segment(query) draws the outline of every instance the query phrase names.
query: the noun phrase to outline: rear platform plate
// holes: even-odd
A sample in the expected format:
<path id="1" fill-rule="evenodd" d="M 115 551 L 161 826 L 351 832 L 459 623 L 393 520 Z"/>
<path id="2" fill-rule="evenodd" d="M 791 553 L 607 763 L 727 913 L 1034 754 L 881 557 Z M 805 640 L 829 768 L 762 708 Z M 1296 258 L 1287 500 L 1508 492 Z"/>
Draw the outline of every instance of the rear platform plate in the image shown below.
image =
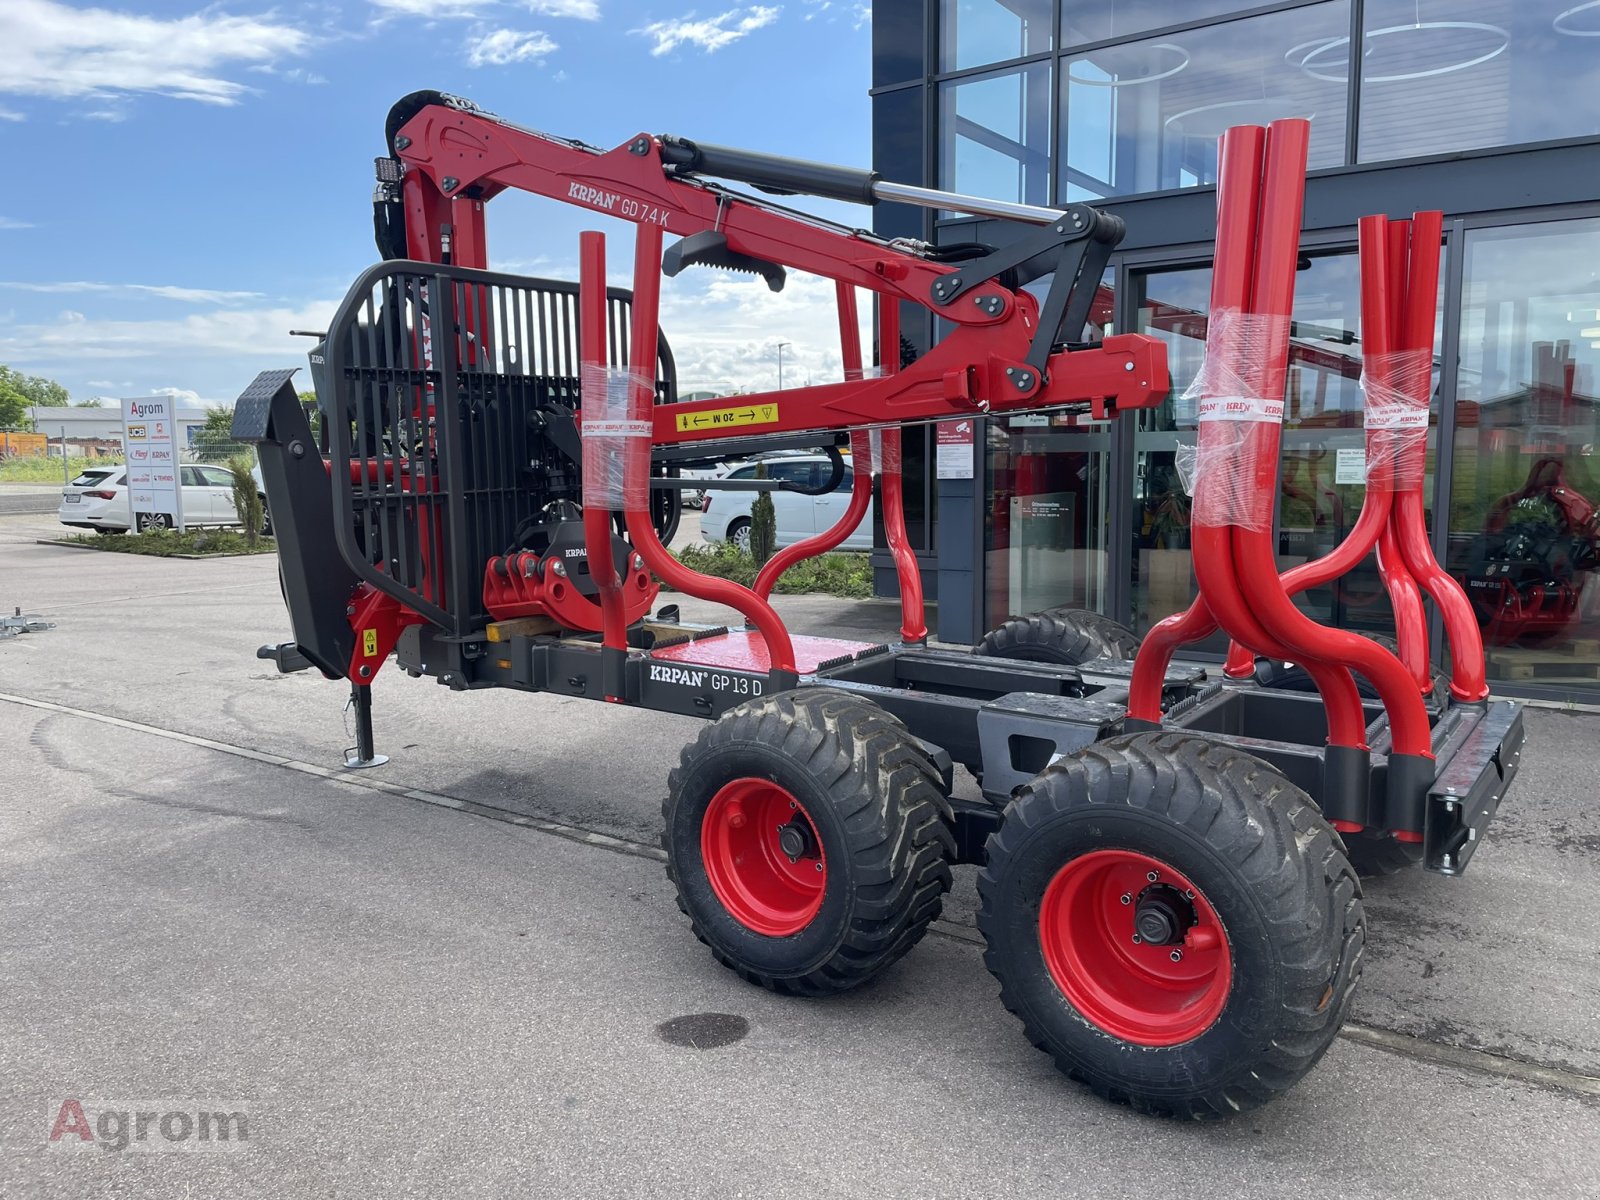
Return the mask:
<path id="1" fill-rule="evenodd" d="M 650 659 L 765 673 L 771 664 L 762 634 L 754 630 L 733 630 L 728 632 L 650 651 Z M 798 674 L 805 675 L 814 673 L 820 664 L 835 659 L 881 648 L 878 644 L 796 635 L 792 637 Z"/>

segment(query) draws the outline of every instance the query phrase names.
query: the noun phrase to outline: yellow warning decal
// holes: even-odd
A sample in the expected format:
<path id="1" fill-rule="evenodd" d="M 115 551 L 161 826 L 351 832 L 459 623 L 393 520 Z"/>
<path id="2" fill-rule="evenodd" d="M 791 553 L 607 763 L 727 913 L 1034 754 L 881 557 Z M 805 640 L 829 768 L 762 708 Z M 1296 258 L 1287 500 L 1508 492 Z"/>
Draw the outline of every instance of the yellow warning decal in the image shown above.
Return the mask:
<path id="1" fill-rule="evenodd" d="M 378 635 L 376 629 L 365 629 L 362 634 L 364 657 L 375 657 L 378 652 Z"/>
<path id="2" fill-rule="evenodd" d="M 690 432 L 727 427 L 758 425 L 777 423 L 779 419 L 779 407 L 777 403 L 762 403 L 685 413 L 676 415 L 676 425 L 679 432 Z"/>

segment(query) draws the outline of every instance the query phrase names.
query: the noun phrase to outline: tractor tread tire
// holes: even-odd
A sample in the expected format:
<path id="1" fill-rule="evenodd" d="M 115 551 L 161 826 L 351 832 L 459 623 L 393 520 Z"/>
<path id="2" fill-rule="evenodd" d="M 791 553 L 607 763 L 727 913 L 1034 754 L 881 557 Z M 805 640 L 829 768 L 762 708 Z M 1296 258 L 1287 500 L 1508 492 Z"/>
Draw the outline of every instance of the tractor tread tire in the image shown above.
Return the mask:
<path id="1" fill-rule="evenodd" d="M 951 810 L 937 766 L 899 720 L 869 700 L 835 689 L 803 688 L 744 703 L 705 727 L 671 773 L 663 813 L 667 872 L 695 934 L 720 961 L 749 982 L 782 994 L 822 995 L 845 991 L 872 978 L 911 949 L 939 915 L 955 855 Z M 823 908 L 808 928 L 792 938 L 765 938 L 737 925 L 710 891 L 699 849 L 704 807 L 719 786 L 742 775 L 772 775 L 775 769 L 813 784 L 804 800 L 808 811 L 828 851 L 830 870 Z M 815 926 L 826 934 L 820 944 L 811 938 Z"/>
<path id="2" fill-rule="evenodd" d="M 1120 660 L 1131 660 L 1137 655 L 1142 639 L 1129 627 L 1090 609 L 1064 607 L 1047 611 L 1069 620 L 1075 620 L 1097 633 L 1110 652 L 1105 656 Z"/>
<path id="3" fill-rule="evenodd" d="M 1020 1020 L 1031 1043 L 1052 1056 L 1058 1068 L 1104 1098 L 1149 1114 L 1194 1119 L 1218 1119 L 1256 1108 L 1288 1089 L 1312 1068 L 1337 1035 L 1358 982 L 1365 931 L 1360 887 L 1339 839 L 1307 795 L 1263 761 L 1221 743 L 1185 734 L 1146 732 L 1104 740 L 1048 768 L 1010 802 L 999 830 L 989 839 L 987 862 L 979 876 L 979 928 L 986 940 L 985 964 L 1000 982 L 1002 1002 Z M 1211 1027 L 1186 1043 L 1162 1047 L 1135 1046 L 1094 1027 L 1072 1007 L 1047 972 L 1037 934 L 1040 894 L 1023 894 L 1029 850 L 1037 860 L 1033 870 L 1052 873 L 1072 857 L 1105 843 L 1092 840 L 1119 819 L 1126 827 L 1155 830 L 1193 856 L 1172 865 L 1202 886 L 1227 927 L 1235 973 L 1226 1007 Z M 1196 874 L 1206 875 L 1236 896 L 1226 908 Z M 1251 978 L 1240 965 L 1240 950 L 1245 949 L 1264 974 Z M 1033 937 L 1021 936 L 1031 903 Z"/>
<path id="4" fill-rule="evenodd" d="M 987 634 L 974 649 L 976 655 L 1077 666 L 1097 658 L 1123 659 L 1129 656 L 1126 639 L 1131 639 L 1136 653 L 1138 639 L 1132 632 L 1088 610 L 1056 609 L 1011 619 Z"/>
<path id="5" fill-rule="evenodd" d="M 1419 843 L 1400 842 L 1393 836 L 1363 833 L 1349 834 L 1344 837 L 1348 858 L 1359 876 L 1369 878 L 1393 875 L 1417 866 L 1423 859 L 1423 846 Z"/>

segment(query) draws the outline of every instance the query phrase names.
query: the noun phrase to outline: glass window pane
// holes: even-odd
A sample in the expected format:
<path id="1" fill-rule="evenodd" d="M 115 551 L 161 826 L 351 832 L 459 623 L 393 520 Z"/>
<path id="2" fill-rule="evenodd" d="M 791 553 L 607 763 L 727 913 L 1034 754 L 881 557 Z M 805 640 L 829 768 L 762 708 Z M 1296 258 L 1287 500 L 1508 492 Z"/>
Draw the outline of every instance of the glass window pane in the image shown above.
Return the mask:
<path id="1" fill-rule="evenodd" d="M 1025 414 L 986 421 L 987 465 L 991 498 L 985 514 L 985 621 L 990 629 L 1013 617 L 1064 605 L 1104 612 L 1108 552 L 1109 505 L 1120 500 L 1109 475 L 1110 427 L 1081 415 Z M 1086 337 L 1112 334 L 1115 308 L 1114 272 L 1106 271 L 1096 295 Z"/>
<path id="2" fill-rule="evenodd" d="M 1063 6 L 1063 49 L 1070 49 L 1077 45 L 1124 37 L 1146 31 L 1265 6 L 1261 0 L 1113 0 L 1072 0 Z"/>
<path id="3" fill-rule="evenodd" d="M 1340 165 L 1344 160 L 1347 84 L 1337 62 L 1318 77 L 1290 64 L 1299 47 L 1349 36 L 1348 0 L 1329 3 L 1253 17 L 1164 37 L 1121 44 L 1064 59 L 1062 195 L 1068 202 L 1215 183 L 1217 137 L 1229 126 L 1298 116 L 1311 119 L 1310 168 Z"/>
<path id="4" fill-rule="evenodd" d="M 1366 0 L 1363 41 L 1359 159 L 1371 161 L 1600 133 L 1600 6 L 1564 0 Z M 1343 76 L 1348 60 L 1348 39 L 1313 51 L 1299 60 L 1301 70 Z"/>
<path id="5" fill-rule="evenodd" d="M 1600 461 L 1600 272 L 1600 219 L 1472 231 L 1465 238 L 1456 442 L 1452 474 L 1448 567 L 1464 582 L 1485 637 L 1491 681 L 1600 689 L 1600 515 Z"/>
<path id="6" fill-rule="evenodd" d="M 1041 205 L 1049 203 L 1051 118 L 1049 98 L 1050 70 L 1044 63 L 1030 67 L 943 85 L 940 89 L 940 188 L 968 194 Z"/>
<path id="7" fill-rule="evenodd" d="M 1053 4 L 1048 0 L 942 0 L 940 7 L 940 70 L 948 71 L 1006 61 L 1051 49 L 1053 40 Z"/>

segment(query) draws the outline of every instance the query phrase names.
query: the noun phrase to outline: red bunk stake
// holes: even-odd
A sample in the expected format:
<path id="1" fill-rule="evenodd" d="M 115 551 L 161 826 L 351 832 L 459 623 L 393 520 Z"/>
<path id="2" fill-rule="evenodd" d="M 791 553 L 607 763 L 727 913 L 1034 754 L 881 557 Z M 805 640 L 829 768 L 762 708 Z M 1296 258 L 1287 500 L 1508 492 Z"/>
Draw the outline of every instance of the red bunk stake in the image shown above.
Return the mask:
<path id="1" fill-rule="evenodd" d="M 1159 724 L 1162 681 L 1176 647 L 1209 635 L 1219 624 L 1261 653 L 1283 657 L 1287 651 L 1257 620 L 1234 567 L 1230 523 L 1263 506 L 1253 469 L 1241 476 L 1236 469 L 1243 456 L 1261 449 L 1259 435 L 1235 408 L 1259 370 L 1259 356 L 1246 329 L 1251 325 L 1249 309 L 1256 252 L 1265 130 L 1246 125 L 1227 131 L 1220 147 L 1221 171 L 1206 374 L 1196 383 L 1202 412 L 1197 436 L 1193 562 L 1201 594 L 1187 612 L 1162 621 L 1145 639 L 1135 665 L 1130 692 L 1129 718 L 1147 724 Z M 1334 739 L 1352 746 L 1363 745 L 1365 722 L 1353 681 L 1317 662 L 1306 667 L 1320 688 L 1336 697 L 1329 710 Z M 1270 525 L 1271 491 L 1266 492 L 1265 517 Z M 1270 473 L 1275 488 L 1276 461 Z"/>
<path id="2" fill-rule="evenodd" d="M 792 677 L 797 675 L 792 639 L 775 609 L 753 591 L 731 581 L 706 576 L 683 566 L 663 548 L 650 517 L 648 485 L 651 439 L 631 439 L 625 466 L 627 477 L 647 483 L 626 507 L 627 527 L 635 549 L 651 572 L 670 586 L 689 595 L 727 605 L 740 612 L 760 633 L 766 645 L 772 672 Z M 658 326 L 662 232 L 659 226 L 646 223 L 637 228 L 631 326 L 630 362 L 637 372 L 642 364 L 649 364 L 649 379 L 653 381 L 659 335 Z M 654 398 L 652 389 L 642 385 L 634 387 L 631 410 L 640 419 L 648 419 Z"/>
<path id="3" fill-rule="evenodd" d="M 1289 650 L 1288 657 L 1312 669 L 1313 661 L 1344 677 L 1336 690 L 1322 690 L 1330 718 L 1330 742 L 1349 745 L 1331 732 L 1335 719 L 1350 705 L 1360 720 L 1361 706 L 1348 669 L 1357 668 L 1372 681 L 1388 709 L 1396 754 L 1431 759 L 1431 731 L 1423 701 L 1399 661 L 1381 647 L 1357 635 L 1320 626 L 1295 607 L 1278 581 L 1270 521 L 1240 522 L 1233 527 L 1234 565 L 1240 577 L 1259 582 L 1250 595 L 1255 612 L 1266 630 Z M 1271 318 L 1264 329 L 1265 350 L 1258 397 L 1282 396 L 1287 366 L 1288 326 L 1293 294 L 1309 125 L 1303 120 L 1273 122 L 1268 150 L 1263 204 L 1261 253 L 1257 260 L 1253 299 L 1257 311 Z M 1269 505 L 1276 475 L 1265 470 L 1265 463 L 1276 463 L 1281 441 L 1281 420 L 1263 420 L 1251 432 L 1256 453 L 1245 462 L 1254 471 L 1255 500 Z"/>
<path id="4" fill-rule="evenodd" d="M 1489 696 L 1481 631 L 1461 584 L 1447 573 L 1435 558 L 1426 527 L 1423 487 L 1426 459 L 1426 427 L 1400 455 L 1396 468 L 1396 498 L 1391 523 L 1399 550 L 1408 569 L 1440 609 L 1452 660 L 1451 694 L 1460 701 L 1480 702 Z M 1425 407 L 1431 397 L 1435 315 L 1442 228 L 1442 212 L 1417 212 L 1412 218 L 1411 252 L 1406 275 L 1408 303 L 1404 311 L 1403 344 L 1414 355 L 1417 364 L 1406 382 L 1421 391 L 1418 400 Z"/>
<path id="5" fill-rule="evenodd" d="M 767 599 L 783 573 L 798 562 L 831 551 L 841 544 L 859 527 L 872 498 L 873 474 L 869 436 L 866 431 L 857 430 L 850 433 L 852 490 L 846 510 L 831 528 L 778 551 L 760 570 L 752 586 L 757 596 Z M 863 379 L 862 349 L 855 286 L 839 280 L 836 284 L 837 305 L 844 376 L 847 381 Z"/>
<path id="6" fill-rule="evenodd" d="M 580 232 L 580 307 L 579 334 L 584 394 L 580 396 L 585 459 L 585 480 L 600 480 L 606 473 L 604 440 L 590 432 L 591 420 L 597 420 L 600 397 L 589 394 L 593 387 L 606 387 L 607 355 L 607 311 L 604 234 L 588 231 Z M 589 571 L 599 587 L 605 648 L 625 651 L 627 646 L 625 607 L 621 592 L 621 583 L 611 551 L 612 508 L 586 493 L 583 509 L 584 533 Z M 607 700 L 621 700 L 618 696 L 608 695 Z"/>
<path id="7" fill-rule="evenodd" d="M 894 427 L 881 429 L 880 493 L 885 534 L 895 564 L 902 609 L 901 640 L 907 643 L 926 642 L 927 634 L 920 569 L 908 535 L 904 511 L 901 429 Z M 879 295 L 879 361 L 882 374 L 888 376 L 899 373 L 901 328 L 899 301 L 891 296 Z"/>

